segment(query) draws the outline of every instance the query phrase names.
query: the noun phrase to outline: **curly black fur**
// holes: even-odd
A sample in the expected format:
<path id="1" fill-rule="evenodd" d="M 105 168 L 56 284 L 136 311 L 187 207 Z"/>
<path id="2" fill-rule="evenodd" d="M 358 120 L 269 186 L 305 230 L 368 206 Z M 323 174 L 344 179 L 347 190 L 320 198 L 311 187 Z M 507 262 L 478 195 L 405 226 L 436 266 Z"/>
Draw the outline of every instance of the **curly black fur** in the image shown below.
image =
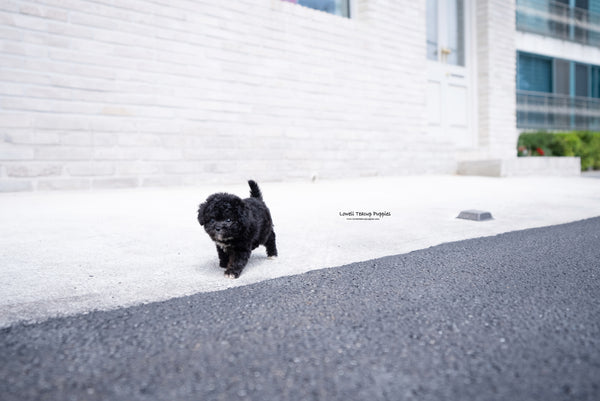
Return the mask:
<path id="1" fill-rule="evenodd" d="M 257 183 L 252 180 L 248 181 L 251 198 L 242 199 L 234 195 L 225 193 L 217 193 L 208 197 L 206 201 L 199 206 L 198 213 L 198 220 L 212 240 L 215 242 L 221 267 L 226 269 L 225 276 L 232 278 L 238 278 L 248 261 L 252 250 L 261 245 L 266 246 L 267 256 L 272 257 L 277 256 L 275 236 L 272 220 L 269 210 L 262 199 L 262 195 Z"/>

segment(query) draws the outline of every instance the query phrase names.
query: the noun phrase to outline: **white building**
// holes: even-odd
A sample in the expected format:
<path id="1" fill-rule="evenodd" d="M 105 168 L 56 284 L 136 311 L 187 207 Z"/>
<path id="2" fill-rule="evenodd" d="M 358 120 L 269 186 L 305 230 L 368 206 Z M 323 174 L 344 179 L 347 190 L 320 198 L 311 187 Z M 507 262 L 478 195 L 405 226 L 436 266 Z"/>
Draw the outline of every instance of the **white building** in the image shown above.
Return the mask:
<path id="1" fill-rule="evenodd" d="M 176 185 L 256 179 L 260 181 L 385 175 L 469 172 L 468 160 L 498 166 L 514 165 L 517 136 L 517 85 L 519 81 L 519 121 L 536 122 L 550 118 L 538 116 L 532 96 L 544 92 L 545 99 L 563 98 L 564 89 L 559 72 L 552 90 L 530 85 L 527 68 L 535 70 L 538 55 L 550 60 L 555 72 L 569 63 L 575 82 L 568 89 L 570 98 L 580 98 L 580 65 L 587 66 L 591 86 L 600 63 L 593 21 L 595 2 L 585 2 L 587 20 L 579 18 L 583 3 L 567 4 L 568 15 L 555 16 L 553 1 L 456 0 L 242 0 L 217 2 L 210 0 L 43 0 L 7 0 L 0 2 L 0 191 L 95 188 Z M 558 30 L 559 38 L 548 36 Z"/>

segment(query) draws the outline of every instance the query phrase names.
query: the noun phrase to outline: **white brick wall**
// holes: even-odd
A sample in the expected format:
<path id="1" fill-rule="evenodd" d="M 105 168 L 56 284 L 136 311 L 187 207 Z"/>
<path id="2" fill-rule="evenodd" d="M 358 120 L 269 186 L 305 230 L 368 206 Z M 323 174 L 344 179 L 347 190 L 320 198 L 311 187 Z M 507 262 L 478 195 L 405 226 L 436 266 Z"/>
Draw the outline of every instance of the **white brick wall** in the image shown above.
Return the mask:
<path id="1" fill-rule="evenodd" d="M 480 156 L 493 159 L 500 158 L 514 158 L 518 134 L 516 127 L 516 85 L 515 2 L 500 0 L 482 0 L 477 2 L 477 40 L 479 123 Z"/>
<path id="2" fill-rule="evenodd" d="M 454 154 L 427 134 L 425 113 L 425 2 L 390 0 L 356 0 L 353 19 L 342 18 L 278 0 L 243 0 L 216 2 L 212 0 L 29 0 L 2 0 L 0 8 L 0 191 L 43 189 L 84 189 L 157 185 L 174 185 L 254 179 L 261 180 L 307 179 L 314 175 L 330 177 L 455 171 Z M 490 112 L 484 123 L 487 130 L 497 129 Z"/>

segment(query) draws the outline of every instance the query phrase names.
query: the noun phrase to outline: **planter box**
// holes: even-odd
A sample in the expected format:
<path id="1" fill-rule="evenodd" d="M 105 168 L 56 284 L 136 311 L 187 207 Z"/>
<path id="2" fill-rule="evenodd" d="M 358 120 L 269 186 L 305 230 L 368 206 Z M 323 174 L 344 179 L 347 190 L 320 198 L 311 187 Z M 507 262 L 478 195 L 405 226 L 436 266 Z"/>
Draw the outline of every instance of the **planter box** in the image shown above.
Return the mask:
<path id="1" fill-rule="evenodd" d="M 481 160 L 458 162 L 457 174 L 462 175 L 472 175 L 497 177 L 518 176 L 581 176 L 581 163 L 579 157 L 516 157 L 509 159 Z"/>

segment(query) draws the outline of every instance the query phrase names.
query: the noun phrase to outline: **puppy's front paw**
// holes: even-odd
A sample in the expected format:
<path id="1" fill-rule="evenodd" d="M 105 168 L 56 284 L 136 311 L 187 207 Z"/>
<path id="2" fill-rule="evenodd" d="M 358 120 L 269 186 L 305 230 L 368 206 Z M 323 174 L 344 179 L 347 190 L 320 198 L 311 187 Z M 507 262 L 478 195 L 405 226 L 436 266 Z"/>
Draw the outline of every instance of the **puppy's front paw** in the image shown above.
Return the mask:
<path id="1" fill-rule="evenodd" d="M 236 279 L 239 278 L 240 274 L 240 272 L 237 272 L 231 269 L 227 269 L 224 274 L 226 278 L 227 277 L 232 279 Z"/>
<path id="2" fill-rule="evenodd" d="M 266 257 L 270 260 L 273 260 L 277 259 L 277 255 L 273 255 Z"/>

